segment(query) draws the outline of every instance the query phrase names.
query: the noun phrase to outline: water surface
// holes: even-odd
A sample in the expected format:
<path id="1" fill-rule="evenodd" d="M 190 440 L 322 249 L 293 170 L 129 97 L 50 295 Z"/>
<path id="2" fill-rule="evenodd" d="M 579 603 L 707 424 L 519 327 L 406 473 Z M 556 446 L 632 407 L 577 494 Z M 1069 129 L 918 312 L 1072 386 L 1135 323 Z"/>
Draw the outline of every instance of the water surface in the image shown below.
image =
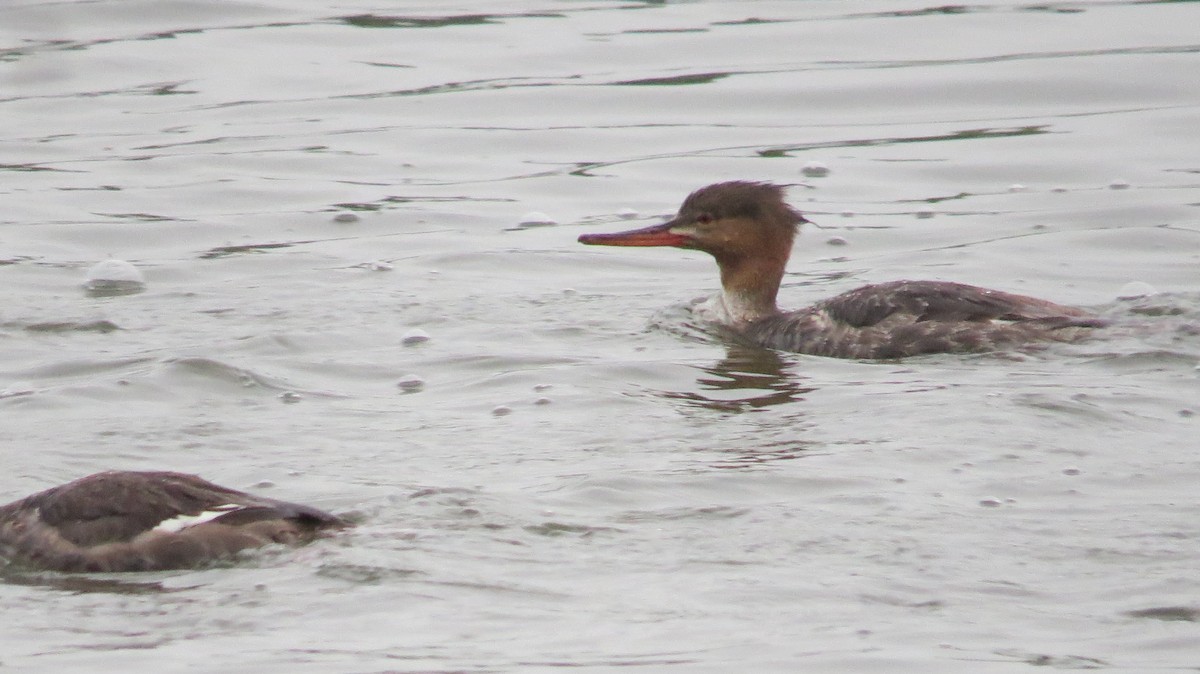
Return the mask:
<path id="1" fill-rule="evenodd" d="M 0 312 L 0 501 L 103 469 L 173 469 L 358 516 L 358 529 L 298 550 L 268 551 L 237 566 L 179 573 L 71 577 L 4 571 L 0 663 L 21 671 L 151 668 L 159 671 L 327 672 L 604 671 L 633 665 L 654 671 L 1009 672 L 1043 667 L 1138 672 L 1195 667 L 1200 603 L 1196 438 L 1200 401 L 1200 160 L 1196 2 L 991 3 L 936 7 L 900 2 L 646 2 L 274 3 L 19 0 L 0 6 L 0 275 L 5 301 Z M 577 234 L 631 227 L 672 211 L 691 189 L 729 178 L 792 183 L 791 201 L 814 221 L 797 244 L 780 302 L 796 307 L 868 282 L 905 278 L 954 279 L 1095 308 L 1122 326 L 1107 340 L 1031 353 L 858 363 L 742 349 L 690 325 L 685 303 L 717 287 L 711 259 L 682 250 L 582 248 Z M 88 269 L 108 258 L 132 262 L 146 279 L 142 292 L 87 292 Z M 1129 282 L 1149 283 L 1160 295 L 1120 300 Z M 557 224 L 521 227 L 532 211 Z M 829 167 L 826 177 L 804 175 L 811 161 Z"/>

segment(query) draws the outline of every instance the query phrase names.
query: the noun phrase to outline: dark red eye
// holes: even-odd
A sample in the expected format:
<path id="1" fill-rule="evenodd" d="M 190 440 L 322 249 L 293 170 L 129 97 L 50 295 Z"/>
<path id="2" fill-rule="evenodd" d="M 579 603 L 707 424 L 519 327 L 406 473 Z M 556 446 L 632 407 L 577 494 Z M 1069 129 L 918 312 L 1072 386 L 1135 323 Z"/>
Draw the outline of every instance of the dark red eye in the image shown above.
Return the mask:
<path id="1" fill-rule="evenodd" d="M 711 223 L 714 219 L 712 215 L 708 213 L 700 213 L 695 217 L 695 221 L 697 224 L 706 225 Z"/>

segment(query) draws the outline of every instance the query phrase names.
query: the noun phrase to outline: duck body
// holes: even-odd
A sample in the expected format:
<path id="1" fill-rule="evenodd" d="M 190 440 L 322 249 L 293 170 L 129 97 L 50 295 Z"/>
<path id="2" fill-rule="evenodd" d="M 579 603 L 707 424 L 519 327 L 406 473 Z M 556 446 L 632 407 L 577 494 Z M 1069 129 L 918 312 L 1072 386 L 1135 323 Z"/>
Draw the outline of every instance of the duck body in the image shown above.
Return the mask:
<path id="1" fill-rule="evenodd" d="M 1093 328 L 1104 326 L 1105 322 L 1078 310 L 1029 297 L 957 283 L 934 281 L 897 281 L 865 286 L 821 302 L 809 308 L 754 320 L 738 327 L 736 332 L 752 343 L 769 348 L 821 356 L 864 359 L 892 359 L 927 354 L 988 352 L 1045 341 L 1074 341 L 1084 337 Z"/>
<path id="2" fill-rule="evenodd" d="M 716 259 L 721 274 L 722 292 L 705 305 L 704 313 L 742 341 L 768 348 L 838 358 L 888 359 L 927 354 L 984 352 L 1041 342 L 1078 340 L 1106 322 L 1083 310 L 1027 296 L 946 281 L 897 281 L 861 287 L 797 311 L 783 312 L 776 307 L 776 297 L 799 225 L 807 221 L 784 201 L 784 188 L 773 184 L 737 181 L 710 185 L 690 194 L 674 219 L 660 225 L 611 234 L 584 234 L 578 240 L 589 245 L 641 246 L 669 246 L 706 251 Z"/>
<path id="3" fill-rule="evenodd" d="M 111 572 L 180 569 L 229 558 L 242 551 L 274 543 L 294 544 L 309 541 L 322 531 L 348 526 L 341 518 L 312 507 L 257 496 L 217 485 L 194 475 L 171 472 L 109 471 L 88 476 L 32 495 L 0 507 L 0 559 L 26 567 L 67 572 Z"/>

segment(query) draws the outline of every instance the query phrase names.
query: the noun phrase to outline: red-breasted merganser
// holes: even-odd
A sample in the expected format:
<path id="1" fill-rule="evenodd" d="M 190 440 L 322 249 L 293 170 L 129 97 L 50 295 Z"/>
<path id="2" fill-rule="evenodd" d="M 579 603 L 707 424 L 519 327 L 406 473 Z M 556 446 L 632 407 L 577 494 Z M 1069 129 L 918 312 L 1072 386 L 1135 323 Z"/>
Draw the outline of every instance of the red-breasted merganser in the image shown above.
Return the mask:
<path id="1" fill-rule="evenodd" d="M 343 519 L 311 507 L 255 496 L 214 484 L 193 475 L 170 472 L 112 471 L 91 475 L 0 507 L 0 559 L 33 568 L 70 572 L 148 571 L 185 568 L 230 557 L 241 551 L 273 543 L 296 544 L 314 539 L 321 531 L 349 526 Z"/>
<path id="2" fill-rule="evenodd" d="M 1075 341 L 1106 322 L 1085 311 L 1031 297 L 951 282 L 935 281 L 897 281 L 861 287 L 797 311 L 780 312 L 775 300 L 799 225 L 808 221 L 784 201 L 784 187 L 768 183 L 737 181 L 709 185 L 688 195 L 674 219 L 659 225 L 617 233 L 580 235 L 583 244 L 621 246 L 668 246 L 705 251 L 717 259 L 723 291 L 707 304 L 717 321 L 745 340 L 762 347 L 829 357 L 872 359 L 889 359 L 923 354 L 988 351 L 1040 341 Z"/>

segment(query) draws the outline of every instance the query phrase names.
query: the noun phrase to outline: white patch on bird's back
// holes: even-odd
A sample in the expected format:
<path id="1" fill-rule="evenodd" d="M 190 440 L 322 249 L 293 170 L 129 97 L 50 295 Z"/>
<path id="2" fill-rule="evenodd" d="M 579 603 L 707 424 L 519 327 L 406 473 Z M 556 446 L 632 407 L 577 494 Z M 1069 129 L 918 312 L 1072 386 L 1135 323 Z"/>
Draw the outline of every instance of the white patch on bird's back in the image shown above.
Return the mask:
<path id="1" fill-rule="evenodd" d="M 185 529 L 191 527 L 211 521 L 221 516 L 245 507 L 237 504 L 223 504 L 194 515 L 182 515 L 162 521 L 154 527 L 153 531 L 168 533 L 176 533 Z"/>

